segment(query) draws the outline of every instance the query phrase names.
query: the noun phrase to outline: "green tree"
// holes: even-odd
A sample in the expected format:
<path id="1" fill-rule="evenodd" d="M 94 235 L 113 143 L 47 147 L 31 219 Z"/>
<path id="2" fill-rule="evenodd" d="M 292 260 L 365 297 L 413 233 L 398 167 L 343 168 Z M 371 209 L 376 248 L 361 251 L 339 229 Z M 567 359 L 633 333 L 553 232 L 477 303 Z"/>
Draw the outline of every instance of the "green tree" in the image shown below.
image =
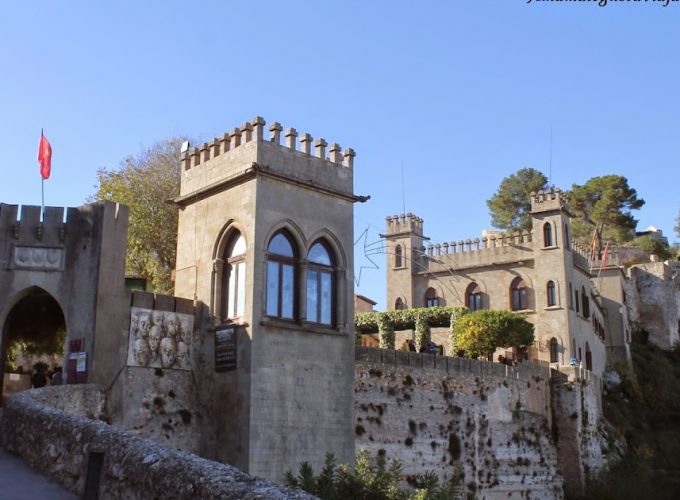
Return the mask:
<path id="1" fill-rule="evenodd" d="M 674 229 L 675 229 L 677 235 L 680 239 L 680 211 L 678 217 L 676 220 L 677 224 Z"/>
<path id="2" fill-rule="evenodd" d="M 100 168 L 98 172 L 98 182 L 96 194 L 89 200 L 109 200 L 123 203 L 129 207 L 128 245 L 126 263 L 126 274 L 146 278 L 156 292 L 168 294 L 173 292 L 171 273 L 175 266 L 176 252 L 178 211 L 176 207 L 166 202 L 179 194 L 180 176 L 180 166 L 179 157 L 181 144 L 185 138 L 172 138 L 158 143 L 135 156 L 128 156 L 121 163 L 119 169 Z"/>
<path id="3" fill-rule="evenodd" d="M 508 348 L 531 345 L 534 340 L 534 326 L 521 315 L 508 311 L 478 310 L 462 316 L 457 319 L 452 331 L 452 343 L 457 351 L 461 350 L 469 357 L 487 356 L 500 347 Z"/>
<path id="4" fill-rule="evenodd" d="M 530 215 L 531 204 L 530 193 L 547 188 L 548 180 L 544 174 L 532 168 L 522 168 L 515 173 L 503 179 L 497 191 L 487 202 L 491 217 L 493 226 L 505 230 L 511 229 L 530 230 L 532 226 Z"/>
<path id="5" fill-rule="evenodd" d="M 601 251 L 603 240 L 607 239 L 619 243 L 630 241 L 634 236 L 637 221 L 631 214 L 630 210 L 639 209 L 644 205 L 645 201 L 637 197 L 635 189 L 629 187 L 627 179 L 619 175 L 608 175 L 590 178 L 584 185 L 573 185 L 569 195 L 569 204 L 571 209 L 576 217 L 572 222 L 572 232 L 575 237 L 589 242 L 594 231 L 598 247 Z"/>
<path id="6" fill-rule="evenodd" d="M 637 247 L 651 255 L 653 254 L 658 256 L 663 261 L 673 257 L 673 253 L 670 247 L 662 242 L 648 235 L 644 235 L 634 239 L 630 244 L 630 246 Z"/>

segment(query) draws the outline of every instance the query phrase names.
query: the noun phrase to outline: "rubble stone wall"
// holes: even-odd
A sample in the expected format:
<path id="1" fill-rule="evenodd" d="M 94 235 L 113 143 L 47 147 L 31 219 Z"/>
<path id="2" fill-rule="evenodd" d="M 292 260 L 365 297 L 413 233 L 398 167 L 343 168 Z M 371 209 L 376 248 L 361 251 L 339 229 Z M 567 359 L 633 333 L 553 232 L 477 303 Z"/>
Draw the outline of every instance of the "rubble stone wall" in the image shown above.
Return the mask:
<path id="1" fill-rule="evenodd" d="M 105 396 L 96 385 L 70 385 L 25 391 L 9 398 L 4 406 L 0 428 L 0 444 L 9 451 L 18 455 L 33 468 L 56 481 L 72 492 L 81 495 L 85 492 L 89 461 L 94 457 L 102 459 L 98 490 L 100 498 L 166 498 L 170 494 L 173 498 L 238 499 L 268 498 L 277 499 L 308 499 L 315 498 L 303 492 L 286 489 L 270 481 L 250 476 L 231 466 L 207 460 L 187 452 L 165 448 L 151 440 L 138 437 L 105 423 Z"/>

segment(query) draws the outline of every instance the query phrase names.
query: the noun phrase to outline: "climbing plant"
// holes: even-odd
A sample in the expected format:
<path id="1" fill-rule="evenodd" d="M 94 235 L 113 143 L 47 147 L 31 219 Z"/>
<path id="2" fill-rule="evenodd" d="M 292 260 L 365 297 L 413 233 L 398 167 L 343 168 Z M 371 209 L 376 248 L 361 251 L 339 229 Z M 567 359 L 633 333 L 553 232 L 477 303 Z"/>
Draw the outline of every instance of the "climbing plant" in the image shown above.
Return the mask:
<path id="1" fill-rule="evenodd" d="M 405 309 L 383 312 L 377 312 L 357 313 L 355 316 L 355 330 L 363 334 L 370 333 L 379 333 L 379 321 L 385 321 L 389 323 L 395 331 L 407 330 L 416 328 L 416 318 L 420 317 L 430 328 L 435 327 L 450 327 L 450 322 L 452 317 L 457 317 L 468 312 L 468 309 L 463 307 L 443 306 L 438 307 Z"/>

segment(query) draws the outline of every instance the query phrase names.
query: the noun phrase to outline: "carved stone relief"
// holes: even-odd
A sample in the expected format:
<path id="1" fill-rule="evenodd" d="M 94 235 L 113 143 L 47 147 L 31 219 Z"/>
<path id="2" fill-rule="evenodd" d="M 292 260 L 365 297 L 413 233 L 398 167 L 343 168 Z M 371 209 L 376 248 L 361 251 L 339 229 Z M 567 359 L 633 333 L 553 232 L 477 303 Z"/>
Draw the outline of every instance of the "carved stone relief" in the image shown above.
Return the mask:
<path id="1" fill-rule="evenodd" d="M 192 369 L 190 356 L 193 333 L 194 316 L 186 314 L 133 307 L 131 311 L 131 317 L 127 365 L 188 370 Z"/>
<path id="2" fill-rule="evenodd" d="M 58 270 L 62 269 L 63 257 L 63 248 L 58 248 L 36 247 L 14 246 L 13 264 L 15 268 L 34 269 L 51 269 Z"/>

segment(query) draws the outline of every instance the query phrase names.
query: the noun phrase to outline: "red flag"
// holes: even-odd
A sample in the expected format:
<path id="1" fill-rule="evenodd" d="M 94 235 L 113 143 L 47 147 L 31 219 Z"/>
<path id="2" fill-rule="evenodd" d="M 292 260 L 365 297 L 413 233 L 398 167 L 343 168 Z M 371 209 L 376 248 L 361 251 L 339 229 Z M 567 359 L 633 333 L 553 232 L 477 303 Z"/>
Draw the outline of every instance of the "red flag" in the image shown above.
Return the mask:
<path id="1" fill-rule="evenodd" d="M 603 255 L 601 268 L 605 268 L 606 266 L 608 254 L 609 242 L 607 242 Z"/>
<path id="2" fill-rule="evenodd" d="M 51 146 L 49 142 L 41 131 L 41 136 L 39 144 L 39 148 L 37 158 L 37 160 L 40 165 L 40 172 L 43 179 L 48 179 L 50 175 L 51 171 L 51 164 L 52 150 Z"/>

